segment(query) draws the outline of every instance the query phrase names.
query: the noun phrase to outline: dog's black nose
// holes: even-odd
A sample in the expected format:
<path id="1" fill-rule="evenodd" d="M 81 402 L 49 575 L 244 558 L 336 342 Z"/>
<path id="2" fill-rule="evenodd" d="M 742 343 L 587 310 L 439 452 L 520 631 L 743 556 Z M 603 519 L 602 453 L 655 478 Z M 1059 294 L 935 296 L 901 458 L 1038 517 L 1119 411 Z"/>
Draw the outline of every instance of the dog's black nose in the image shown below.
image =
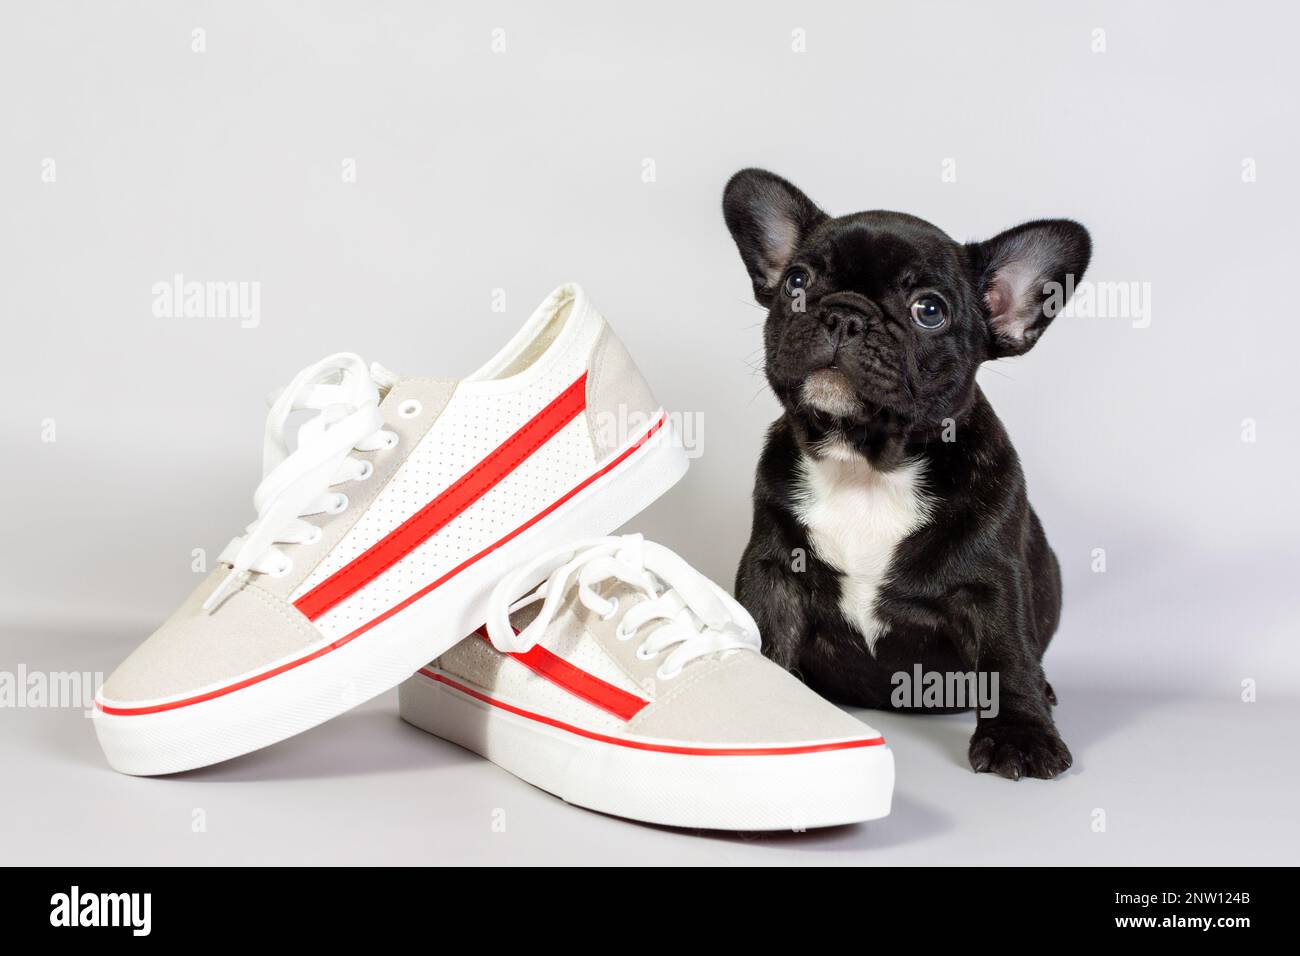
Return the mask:
<path id="1" fill-rule="evenodd" d="M 863 317 L 855 311 L 843 309 L 827 309 L 819 313 L 819 321 L 837 340 L 861 334 L 863 326 Z"/>

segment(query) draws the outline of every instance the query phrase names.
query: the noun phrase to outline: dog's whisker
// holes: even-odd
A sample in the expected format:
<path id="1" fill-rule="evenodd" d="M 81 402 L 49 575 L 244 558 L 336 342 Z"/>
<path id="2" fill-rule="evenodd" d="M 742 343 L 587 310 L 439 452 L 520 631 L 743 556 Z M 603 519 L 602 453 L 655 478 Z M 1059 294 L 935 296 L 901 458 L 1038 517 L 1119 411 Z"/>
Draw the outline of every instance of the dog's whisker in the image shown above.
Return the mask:
<path id="1" fill-rule="evenodd" d="M 984 367 L 984 369 L 992 373 L 1009 380 L 1015 380 L 1014 376 L 997 367 L 996 363 L 987 363 Z"/>

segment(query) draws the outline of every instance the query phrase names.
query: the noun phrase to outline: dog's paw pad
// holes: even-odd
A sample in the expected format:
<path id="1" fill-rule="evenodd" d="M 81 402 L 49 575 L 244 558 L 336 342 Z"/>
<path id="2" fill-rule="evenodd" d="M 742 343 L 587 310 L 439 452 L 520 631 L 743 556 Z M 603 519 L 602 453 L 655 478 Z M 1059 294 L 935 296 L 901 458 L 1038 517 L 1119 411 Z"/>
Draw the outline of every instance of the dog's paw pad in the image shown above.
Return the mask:
<path id="1" fill-rule="evenodd" d="M 1036 724 L 989 724 L 978 727 L 970 743 L 969 757 L 972 768 L 977 772 L 989 772 L 1013 780 L 1029 777 L 1050 779 L 1068 770 L 1072 763 L 1072 756 L 1068 748 L 1053 727 Z"/>

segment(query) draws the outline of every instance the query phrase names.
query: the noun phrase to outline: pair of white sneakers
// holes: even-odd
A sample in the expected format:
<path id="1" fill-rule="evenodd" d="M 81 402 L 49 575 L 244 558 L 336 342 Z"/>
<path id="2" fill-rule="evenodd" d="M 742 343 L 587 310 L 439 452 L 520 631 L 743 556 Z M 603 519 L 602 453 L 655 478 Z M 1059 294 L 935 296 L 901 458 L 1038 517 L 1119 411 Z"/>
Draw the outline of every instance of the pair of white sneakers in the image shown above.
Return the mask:
<path id="1" fill-rule="evenodd" d="M 734 599 L 668 549 L 634 535 L 606 538 L 684 476 L 688 457 L 623 345 L 575 284 L 556 289 L 498 355 L 461 382 L 399 376 L 350 354 L 335 354 L 301 371 L 272 404 L 265 431 L 264 476 L 254 496 L 257 519 L 220 554 L 220 567 L 108 678 L 96 699 L 95 727 L 110 765 L 127 774 L 173 773 L 236 757 L 309 729 L 398 684 L 402 719 L 484 756 L 517 776 L 574 804 L 642 821 L 678 826 L 746 830 L 803 828 L 863 821 L 888 814 L 893 786 L 893 757 L 880 734 L 823 700 L 761 654 L 758 627 Z M 314 412 L 290 441 L 288 419 Z"/>

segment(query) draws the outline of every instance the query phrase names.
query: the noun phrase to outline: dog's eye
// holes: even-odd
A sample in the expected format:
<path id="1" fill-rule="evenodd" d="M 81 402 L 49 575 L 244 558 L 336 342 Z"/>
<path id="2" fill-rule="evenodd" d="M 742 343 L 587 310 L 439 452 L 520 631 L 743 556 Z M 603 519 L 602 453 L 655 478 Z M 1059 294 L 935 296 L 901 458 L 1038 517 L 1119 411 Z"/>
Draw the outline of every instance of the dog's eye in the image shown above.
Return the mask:
<path id="1" fill-rule="evenodd" d="M 799 290 L 806 289 L 811 281 L 811 276 L 807 271 L 801 268 L 794 268 L 787 275 L 784 284 L 784 290 L 786 295 L 793 298 Z"/>
<path id="2" fill-rule="evenodd" d="M 923 329 L 931 331 L 941 328 L 945 323 L 947 318 L 945 305 L 942 299 L 934 295 L 924 295 L 917 299 L 911 306 L 910 312 L 914 322 Z"/>

